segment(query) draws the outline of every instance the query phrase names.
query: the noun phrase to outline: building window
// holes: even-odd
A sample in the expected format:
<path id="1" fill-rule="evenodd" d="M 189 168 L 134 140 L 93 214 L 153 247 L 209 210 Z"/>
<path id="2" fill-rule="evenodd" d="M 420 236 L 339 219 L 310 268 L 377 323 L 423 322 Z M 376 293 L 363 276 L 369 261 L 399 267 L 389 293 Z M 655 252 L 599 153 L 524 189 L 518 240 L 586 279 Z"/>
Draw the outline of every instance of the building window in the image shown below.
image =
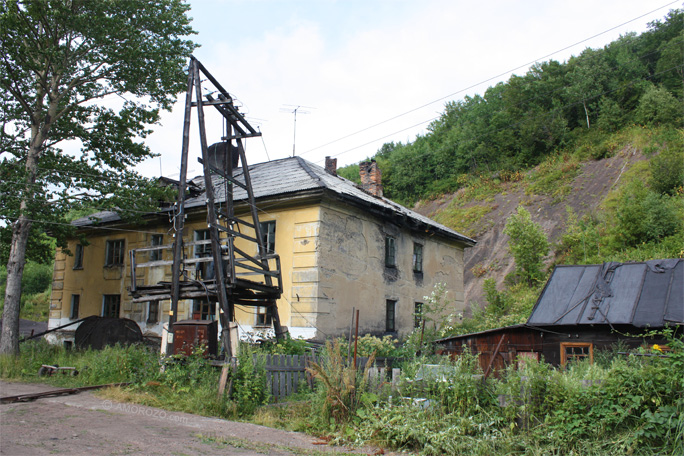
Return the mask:
<path id="1" fill-rule="evenodd" d="M 154 247 L 163 245 L 163 234 L 155 234 L 151 236 L 151 246 Z M 157 261 L 162 260 L 162 250 L 153 250 L 149 252 L 149 261 Z"/>
<path id="2" fill-rule="evenodd" d="M 120 295 L 103 295 L 103 302 L 102 317 L 111 318 L 119 318 L 120 308 Z"/>
<path id="3" fill-rule="evenodd" d="M 71 299 L 70 319 L 78 319 L 80 302 L 80 295 L 76 294 L 72 294 Z"/>
<path id="4" fill-rule="evenodd" d="M 413 260 L 413 272 L 423 272 L 423 244 L 414 243 Z"/>
<path id="5" fill-rule="evenodd" d="M 155 324 L 159 322 L 159 301 L 150 301 L 148 304 L 148 314 L 147 323 L 150 324 Z"/>
<path id="6" fill-rule="evenodd" d="M 211 256 L 211 243 L 210 243 L 195 245 L 194 248 L 194 258 L 200 258 Z M 207 270 L 209 266 L 209 262 L 198 262 L 195 267 L 196 271 L 196 279 L 200 280 L 205 278 L 207 274 Z M 196 230 L 194 233 L 194 241 L 205 241 L 210 240 L 210 231 L 206 229 L 204 230 Z"/>
<path id="7" fill-rule="evenodd" d="M 270 254 L 275 253 L 275 244 L 276 222 L 274 221 L 269 221 L 265 222 L 260 223 L 262 233 L 262 237 L 263 243 L 267 253 Z"/>
<path id="8" fill-rule="evenodd" d="M 271 326 L 272 322 L 272 313 L 269 307 L 265 307 L 259 306 L 261 307 L 257 307 L 256 316 L 255 326 Z"/>
<path id="9" fill-rule="evenodd" d="M 194 245 L 194 257 L 198 258 L 211 256 L 211 243 L 205 243 L 207 244 Z M 204 230 L 195 230 L 194 235 L 194 241 L 206 241 L 210 240 L 210 232 L 209 228 Z"/>
<path id="10" fill-rule="evenodd" d="M 116 266 L 122 266 L 124 263 L 124 242 L 126 242 L 122 239 L 120 240 L 113 240 L 107 241 L 106 246 L 105 266 L 109 267 Z"/>
<path id="11" fill-rule="evenodd" d="M 74 264 L 73 269 L 83 269 L 83 245 L 81 244 L 76 244 L 75 248 L 74 257 Z"/>
<path id="12" fill-rule="evenodd" d="M 192 318 L 195 320 L 215 320 L 215 313 L 216 305 L 214 302 L 210 302 L 205 299 L 195 299 L 193 302 L 193 314 Z"/>
<path id="13" fill-rule="evenodd" d="M 396 242 L 395 238 L 391 236 L 387 236 L 385 240 L 385 263 L 387 267 L 396 267 Z"/>
<path id="14" fill-rule="evenodd" d="M 421 326 L 423 319 L 423 303 L 421 302 L 415 302 L 414 305 L 414 328 L 418 328 Z"/>
<path id="15" fill-rule="evenodd" d="M 395 318 L 396 314 L 396 300 L 386 300 L 386 332 L 395 332 L 396 330 Z"/>
<path id="16" fill-rule="evenodd" d="M 565 365 L 570 362 L 586 359 L 593 363 L 593 343 L 561 343 L 561 365 Z"/>

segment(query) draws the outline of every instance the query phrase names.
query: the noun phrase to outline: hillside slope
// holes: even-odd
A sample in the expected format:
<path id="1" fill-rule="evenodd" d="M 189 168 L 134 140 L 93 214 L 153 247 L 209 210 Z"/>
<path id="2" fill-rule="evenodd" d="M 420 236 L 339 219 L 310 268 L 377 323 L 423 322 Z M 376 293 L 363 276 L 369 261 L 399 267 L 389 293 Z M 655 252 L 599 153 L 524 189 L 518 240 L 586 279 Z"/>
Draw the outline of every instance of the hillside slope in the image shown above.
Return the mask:
<path id="1" fill-rule="evenodd" d="M 500 287 L 507 275 L 514 271 L 514 263 L 508 247 L 508 236 L 503 233 L 507 218 L 513 214 L 518 206 L 522 205 L 532 214 L 533 220 L 541 225 L 551 242 L 557 242 L 566 229 L 568 207 L 579 217 L 595 213 L 609 193 L 619 185 L 625 172 L 638 163 L 647 160 L 642 151 L 629 144 L 609 158 L 576 162 L 569 157 L 559 158 L 558 170 L 565 175 L 540 192 L 540 186 L 529 183 L 535 175 L 544 172 L 539 166 L 529 171 L 517 181 L 496 183 L 497 194 L 465 200 L 465 188 L 456 193 L 445 195 L 437 200 L 423 201 L 416 205 L 415 210 L 438 221 L 456 226 L 475 238 L 479 243 L 465 252 L 465 299 L 468 312 L 474 303 L 485 304 L 483 297 L 483 281 L 489 277 L 495 278 Z M 468 209 L 480 207 L 480 215 L 471 222 L 456 221 L 448 222 L 446 214 L 453 210 L 457 206 L 461 213 L 468 213 Z M 546 262 L 549 266 L 557 260 L 551 255 Z"/>

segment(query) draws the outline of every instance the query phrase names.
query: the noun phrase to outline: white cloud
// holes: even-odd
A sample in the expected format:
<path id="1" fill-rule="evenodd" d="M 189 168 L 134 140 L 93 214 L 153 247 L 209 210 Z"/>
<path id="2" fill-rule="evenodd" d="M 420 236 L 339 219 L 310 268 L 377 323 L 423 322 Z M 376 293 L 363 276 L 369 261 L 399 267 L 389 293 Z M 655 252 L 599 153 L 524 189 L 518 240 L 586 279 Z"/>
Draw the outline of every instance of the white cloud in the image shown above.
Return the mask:
<path id="1" fill-rule="evenodd" d="M 254 125 L 261 126 L 270 159 L 286 157 L 292 153 L 293 115 L 282 111 L 286 104 L 315 107 L 297 116 L 297 153 L 301 154 L 338 138 L 378 123 L 532 61 L 641 15 L 663 5 L 649 1 L 617 0 L 597 2 L 588 0 L 515 2 L 505 1 L 475 2 L 454 1 L 390 2 L 290 2 L 268 1 L 246 2 L 214 2 L 193 0 L 193 11 L 200 38 L 207 43 L 195 53 L 211 73 L 244 104 L 243 110 Z M 346 153 L 350 149 L 436 116 L 443 110 L 444 100 L 360 134 L 305 154 L 304 158 L 317 162 L 327 155 L 339 155 L 340 165 L 347 164 L 371 155 L 385 142 L 410 140 L 424 130 L 424 125 Z M 153 149 L 164 154 L 164 173 L 177 168 L 180 154 L 183 94 L 173 114 L 163 116 L 163 127 L 147 141 Z M 644 31 L 646 22 L 665 16 L 667 8 L 553 57 L 561 61 L 589 46 L 602 46 L 626 31 Z M 266 154 L 259 138 L 247 140 L 250 163 L 266 160 Z M 451 97 L 458 100 L 466 94 L 481 93 L 497 81 L 491 81 Z M 223 30 L 208 27 L 219 17 L 232 17 Z M 159 167 L 157 161 L 144 168 L 146 173 L 158 174 Z M 221 126 L 214 121 L 210 139 L 221 135 Z M 232 23 L 241 32 L 238 36 L 228 33 Z M 191 141 L 197 145 L 197 127 L 194 123 Z"/>

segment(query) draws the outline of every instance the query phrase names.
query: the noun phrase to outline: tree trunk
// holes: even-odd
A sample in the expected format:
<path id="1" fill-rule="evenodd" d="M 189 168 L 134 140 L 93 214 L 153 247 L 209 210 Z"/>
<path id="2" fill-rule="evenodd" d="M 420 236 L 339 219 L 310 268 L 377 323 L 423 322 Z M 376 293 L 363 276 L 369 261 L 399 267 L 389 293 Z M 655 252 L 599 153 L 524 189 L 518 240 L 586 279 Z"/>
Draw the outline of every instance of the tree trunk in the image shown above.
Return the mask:
<path id="1" fill-rule="evenodd" d="M 586 100 L 583 100 L 583 105 L 585 113 L 586 118 L 587 128 L 590 129 L 590 123 L 587 106 L 586 105 Z"/>
<path id="2" fill-rule="evenodd" d="M 26 259 L 25 255 L 29 232 L 31 227 L 31 223 L 23 213 L 14 224 L 13 231 L 10 254 L 7 266 L 7 278 L 2 325 L 2 332 L 0 340 L 0 354 L 18 355 L 19 351 L 19 323 L 21 296 L 21 283 Z"/>
<path id="3" fill-rule="evenodd" d="M 22 280 L 26 259 L 26 249 L 32 223 L 31 219 L 27 214 L 29 210 L 29 201 L 34 198 L 37 167 L 45 136 L 50 125 L 45 125 L 42 129 L 34 123 L 32 129 L 31 140 L 26 163 L 27 181 L 20 206 L 20 215 L 13 227 L 9 259 L 7 265 L 7 278 L 2 325 L 2 332 L 0 336 L 0 354 L 19 355 L 19 320 L 21 307 Z"/>

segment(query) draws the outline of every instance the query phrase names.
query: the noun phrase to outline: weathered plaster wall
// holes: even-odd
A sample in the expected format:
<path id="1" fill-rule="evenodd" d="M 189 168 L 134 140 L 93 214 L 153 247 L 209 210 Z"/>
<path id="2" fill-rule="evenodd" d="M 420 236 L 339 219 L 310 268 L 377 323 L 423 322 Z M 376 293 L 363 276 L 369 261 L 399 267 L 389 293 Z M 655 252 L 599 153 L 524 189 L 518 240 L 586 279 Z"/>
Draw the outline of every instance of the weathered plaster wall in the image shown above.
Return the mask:
<path id="1" fill-rule="evenodd" d="M 51 300 L 49 328 L 56 327 L 72 321 L 70 317 L 72 294 L 80 295 L 78 318 L 102 314 L 103 294 L 121 295 L 120 316 L 132 319 L 139 323 L 143 332 L 161 335 L 161 323 L 147 325 L 148 308 L 146 303 L 133 303 L 128 291 L 131 284 L 129 250 L 150 246 L 152 233 L 164 234 L 164 243 L 172 243 L 172 238 L 166 234 L 166 228 L 157 229 L 146 227 L 143 232 L 119 231 L 103 231 L 99 234 L 87 237 L 89 244 L 83 247 L 83 269 L 74 269 L 75 257 L 58 250 L 55 259 Z M 125 242 L 124 247 L 124 266 L 105 267 L 106 241 L 122 240 Z M 170 278 L 170 266 L 153 270 L 138 270 L 137 282 L 148 281 L 157 281 Z M 187 315 L 190 310 L 188 302 L 180 302 L 178 314 Z M 74 240 L 69 242 L 68 247 L 71 252 L 75 252 L 78 241 Z M 167 318 L 170 305 L 168 301 L 160 304 L 166 312 Z"/>
<path id="2" fill-rule="evenodd" d="M 447 312 L 463 310 L 463 249 L 457 244 L 400 228 L 391 222 L 383 222 L 359 209 L 328 200 L 324 202 L 312 201 L 286 207 L 274 205 L 261 211 L 260 222 L 276 221 L 276 252 L 280 255 L 284 292 L 278 304 L 281 323 L 288 327 L 293 337 L 318 338 L 348 334 L 352 308 L 360 309 L 360 333 L 385 334 L 386 299 L 396 300 L 396 326 L 398 335 L 405 335 L 413 329 L 414 304 L 430 294 L 437 283 L 445 283 L 452 306 Z M 137 321 L 144 333 L 161 336 L 161 324 L 169 320 L 170 300 L 161 302 L 160 323 L 147 325 L 147 303 L 133 303 L 128 291 L 131 283 L 129 250 L 150 246 L 153 233 L 164 234 L 163 244 L 173 243 L 166 224 L 162 223 L 157 227 L 139 228 L 141 232 L 121 231 L 98 231 L 88 237 L 90 244 L 84 247 L 83 269 L 73 269 L 75 258 L 60 252 L 56 254 L 49 326 L 54 327 L 70 322 L 71 294 L 81 294 L 79 318 L 91 315 L 102 315 L 103 294 L 119 294 L 121 298 L 121 316 Z M 106 241 L 125 239 L 124 267 L 105 267 Z M 137 283 L 154 284 L 162 280 L 171 281 L 171 266 L 137 269 Z M 256 309 L 237 306 L 236 319 L 242 332 L 256 330 Z M 187 220 L 183 235 L 187 242 L 193 241 L 193 231 L 207 229 L 202 214 L 196 214 Z M 385 268 L 385 238 L 388 234 L 396 238 L 397 268 Z M 423 244 L 423 274 L 414 274 L 412 266 L 413 242 Z M 191 318 L 192 301 L 180 301 L 178 319 Z M 256 253 L 256 247 L 239 238 L 235 245 L 249 253 Z M 173 259 L 169 250 L 164 252 L 164 260 Z M 193 257 L 192 247 L 187 247 L 186 256 Z M 71 251 L 75 251 L 76 240 L 68 244 Z M 138 264 L 148 260 L 138 257 Z"/>
<path id="3" fill-rule="evenodd" d="M 339 335 L 348 334 L 352 308 L 360 309 L 360 334 L 369 333 L 379 335 L 386 333 L 386 300 L 396 300 L 396 325 L 398 336 L 407 335 L 413 328 L 415 302 L 425 302 L 424 297 L 430 294 L 437 283 L 445 283 L 452 306 L 445 312 L 455 312 L 463 309 L 463 248 L 436 237 L 431 237 L 402 228 L 390 222 L 384 222 L 359 210 L 326 203 L 321 212 L 320 243 L 320 281 L 319 312 L 329 314 L 334 318 L 319 319 L 319 329 L 328 335 Z M 388 234 L 396 238 L 396 268 L 386 268 L 385 263 L 385 239 Z M 414 241 L 423 245 L 423 274 L 414 274 L 412 264 Z"/>
<path id="4" fill-rule="evenodd" d="M 121 317 L 136 320 L 145 334 L 161 336 L 163 322 L 169 322 L 170 300 L 160 302 L 160 323 L 147 325 L 148 303 L 133 303 L 128 291 L 131 283 L 129 250 L 151 246 L 152 233 L 164 234 L 163 244 L 171 244 L 174 240 L 168 234 L 168 226 L 144 227 L 144 232 L 118 231 L 95 233 L 88 237 L 89 243 L 83 250 L 83 269 L 74 269 L 75 257 L 58 250 L 55 260 L 49 327 L 53 328 L 70 322 L 71 295 L 80 294 L 79 318 L 102 314 L 103 294 L 119 294 L 121 298 Z M 276 221 L 276 251 L 280 255 L 284 289 L 283 298 L 277 302 L 282 324 L 289 327 L 293 336 L 314 337 L 318 288 L 317 253 L 320 211 L 317 203 L 296 208 L 270 209 L 259 218 L 261 222 Z M 171 267 L 137 268 L 137 283 L 154 284 L 160 281 L 171 281 Z M 106 241 L 125 239 L 124 266 L 105 267 Z M 256 317 L 254 308 L 236 307 L 236 319 L 243 331 L 255 330 Z M 186 222 L 183 239 L 187 242 L 194 240 L 194 230 L 205 230 L 207 226 L 201 215 L 195 215 Z M 192 300 L 179 301 L 178 320 L 192 317 Z M 256 248 L 239 237 L 235 244 L 250 254 L 256 254 Z M 162 259 L 172 260 L 172 251 L 166 250 Z M 70 241 L 69 246 L 70 252 L 75 252 L 77 241 Z M 186 248 L 186 257 L 193 257 L 193 246 Z M 135 260 L 139 264 L 147 260 L 143 253 Z M 254 236 L 248 229 L 245 234 Z"/>
<path id="5" fill-rule="evenodd" d="M 317 253 L 320 221 L 320 207 L 316 204 L 310 204 L 300 207 L 292 207 L 279 209 L 269 208 L 259 217 L 261 222 L 276 221 L 276 235 L 275 248 L 280 257 L 283 282 L 283 296 L 277 303 L 282 325 L 288 326 L 293 338 L 300 336 L 307 338 L 313 337 L 316 318 L 316 310 L 318 287 Z M 255 321 L 254 308 L 236 307 L 236 318 L 243 331 L 258 330 L 254 326 Z M 245 239 L 236 239 L 236 245 L 240 248 L 247 248 Z M 248 230 L 246 234 L 253 236 L 253 232 Z"/>

